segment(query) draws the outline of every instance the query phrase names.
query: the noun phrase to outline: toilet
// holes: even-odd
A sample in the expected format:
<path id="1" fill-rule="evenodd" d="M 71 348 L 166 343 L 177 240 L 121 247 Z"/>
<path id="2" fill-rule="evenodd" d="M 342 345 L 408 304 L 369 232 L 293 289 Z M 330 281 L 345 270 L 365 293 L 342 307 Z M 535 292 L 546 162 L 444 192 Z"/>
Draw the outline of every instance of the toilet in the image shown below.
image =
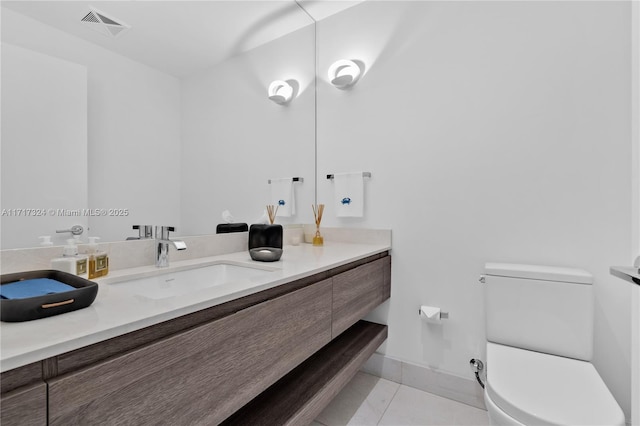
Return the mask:
<path id="1" fill-rule="evenodd" d="M 591 363 L 593 343 L 593 300 L 592 277 L 588 272 L 577 269 L 542 266 L 496 263 L 486 263 L 484 282 L 486 330 L 487 335 L 485 401 L 491 425 L 625 425 L 625 418 L 622 410 Z"/>

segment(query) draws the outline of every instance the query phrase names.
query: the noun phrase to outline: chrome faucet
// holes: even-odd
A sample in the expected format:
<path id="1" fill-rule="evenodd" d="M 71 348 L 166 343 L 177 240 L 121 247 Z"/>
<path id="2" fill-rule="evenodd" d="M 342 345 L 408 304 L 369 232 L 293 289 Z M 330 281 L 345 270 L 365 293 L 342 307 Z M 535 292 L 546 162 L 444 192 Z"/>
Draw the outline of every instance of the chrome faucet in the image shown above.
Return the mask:
<path id="1" fill-rule="evenodd" d="M 156 252 L 156 267 L 169 267 L 169 244 L 173 245 L 176 250 L 186 250 L 187 246 L 183 241 L 169 239 L 169 232 L 174 232 L 176 228 L 167 226 L 156 226 L 156 239 L 157 243 Z"/>
<path id="2" fill-rule="evenodd" d="M 149 239 L 153 238 L 153 226 L 151 225 L 133 225 L 132 229 L 137 230 L 138 230 L 140 236 L 136 237 L 127 237 L 126 240 L 136 240 Z"/>

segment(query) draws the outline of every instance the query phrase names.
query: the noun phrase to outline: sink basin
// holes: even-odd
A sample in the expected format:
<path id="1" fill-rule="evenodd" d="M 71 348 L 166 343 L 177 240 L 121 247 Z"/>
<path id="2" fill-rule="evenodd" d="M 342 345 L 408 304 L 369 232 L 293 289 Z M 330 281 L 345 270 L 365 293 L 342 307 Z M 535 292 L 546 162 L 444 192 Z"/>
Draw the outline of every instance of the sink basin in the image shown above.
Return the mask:
<path id="1" fill-rule="evenodd" d="M 191 293 L 200 290 L 269 274 L 272 271 L 236 265 L 225 263 L 180 271 L 172 272 L 156 276 L 132 280 L 113 284 L 112 285 L 124 287 L 128 292 L 152 299 L 162 299 Z"/>

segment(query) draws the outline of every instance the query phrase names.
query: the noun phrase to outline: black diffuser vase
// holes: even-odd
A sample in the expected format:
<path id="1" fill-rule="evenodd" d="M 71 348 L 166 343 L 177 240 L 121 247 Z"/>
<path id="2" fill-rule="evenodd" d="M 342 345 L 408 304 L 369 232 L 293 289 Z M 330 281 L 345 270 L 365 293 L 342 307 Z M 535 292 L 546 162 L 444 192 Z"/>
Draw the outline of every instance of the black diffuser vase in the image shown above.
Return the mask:
<path id="1" fill-rule="evenodd" d="M 249 235 L 249 249 L 250 255 L 253 260 L 269 262 L 279 260 L 282 254 L 283 240 L 283 230 L 282 225 L 276 224 L 254 224 L 250 226 Z"/>

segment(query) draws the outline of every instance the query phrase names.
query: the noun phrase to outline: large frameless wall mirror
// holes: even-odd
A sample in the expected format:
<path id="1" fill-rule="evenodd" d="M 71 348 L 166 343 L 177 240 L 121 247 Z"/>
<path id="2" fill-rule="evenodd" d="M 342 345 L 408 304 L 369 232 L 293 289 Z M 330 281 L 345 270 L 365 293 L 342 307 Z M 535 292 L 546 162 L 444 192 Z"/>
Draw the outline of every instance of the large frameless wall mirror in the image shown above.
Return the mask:
<path id="1" fill-rule="evenodd" d="M 251 222 L 259 218 L 269 200 L 269 180 L 276 178 L 304 177 L 294 185 L 298 215 L 279 219 L 280 223 L 310 223 L 315 186 L 315 23 L 294 0 L 282 1 L 2 1 L 2 186 L 1 249 L 39 246 L 39 236 L 51 236 L 57 246 L 71 237 L 71 233 L 55 233 L 80 225 L 85 229 L 81 237 L 98 236 L 104 241 L 120 241 L 137 234 L 132 225 L 174 225 L 178 235 L 213 234 L 224 210 L 229 210 L 237 222 Z M 291 81 L 295 87 L 293 98 L 284 105 L 269 101 L 267 90 L 274 80 Z"/>

